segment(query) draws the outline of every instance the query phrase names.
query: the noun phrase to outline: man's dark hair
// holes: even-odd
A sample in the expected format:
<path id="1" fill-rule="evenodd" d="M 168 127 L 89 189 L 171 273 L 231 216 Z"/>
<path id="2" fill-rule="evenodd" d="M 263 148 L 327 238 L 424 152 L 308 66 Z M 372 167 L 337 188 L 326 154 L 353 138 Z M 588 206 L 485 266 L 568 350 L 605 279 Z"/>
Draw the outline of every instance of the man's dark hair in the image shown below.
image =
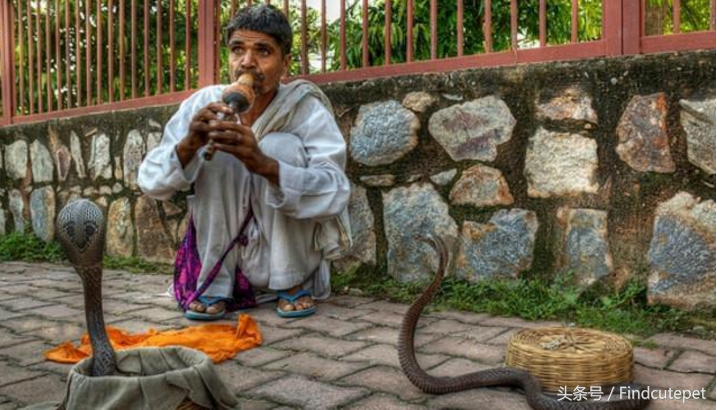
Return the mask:
<path id="1" fill-rule="evenodd" d="M 284 55 L 291 54 L 292 39 L 293 39 L 291 26 L 283 13 L 273 5 L 261 4 L 253 6 L 249 6 L 239 10 L 235 16 L 225 28 L 227 44 L 234 31 L 239 30 L 247 30 L 264 33 L 273 37 L 277 42 Z"/>

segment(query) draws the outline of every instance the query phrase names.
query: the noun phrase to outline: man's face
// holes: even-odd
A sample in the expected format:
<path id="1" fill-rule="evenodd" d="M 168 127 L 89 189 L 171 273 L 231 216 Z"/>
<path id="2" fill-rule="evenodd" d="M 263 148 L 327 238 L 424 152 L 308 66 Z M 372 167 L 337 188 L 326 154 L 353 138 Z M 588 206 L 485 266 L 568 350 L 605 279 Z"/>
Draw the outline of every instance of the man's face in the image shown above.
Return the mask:
<path id="1" fill-rule="evenodd" d="M 283 55 L 279 45 L 272 36 L 259 32 L 247 30 L 237 30 L 232 33 L 228 43 L 230 54 L 229 62 L 231 80 L 234 81 L 241 75 L 247 72 L 254 74 L 254 90 L 259 95 L 271 92 L 278 88 L 282 76 L 287 73 L 291 59 L 291 55 Z"/>

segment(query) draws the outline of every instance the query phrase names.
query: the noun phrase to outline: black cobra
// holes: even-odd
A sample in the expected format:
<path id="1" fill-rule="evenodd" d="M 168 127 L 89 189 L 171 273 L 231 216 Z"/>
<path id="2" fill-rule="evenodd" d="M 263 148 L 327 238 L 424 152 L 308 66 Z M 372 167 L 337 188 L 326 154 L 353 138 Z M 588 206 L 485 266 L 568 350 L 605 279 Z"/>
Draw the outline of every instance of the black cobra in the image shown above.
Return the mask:
<path id="1" fill-rule="evenodd" d="M 91 201 L 83 199 L 71 202 L 59 213 L 56 223 L 58 238 L 69 260 L 81 278 L 84 290 L 86 323 L 93 353 L 91 371 L 91 376 L 105 376 L 114 374 L 116 367 L 116 356 L 107 336 L 104 324 L 102 301 L 101 285 L 103 270 L 103 252 L 105 239 L 104 226 L 104 218 L 101 210 Z"/>
<path id="2" fill-rule="evenodd" d="M 438 377 L 427 374 L 419 365 L 415 357 L 414 340 L 416 326 L 423 309 L 428 305 L 439 288 L 448 262 L 448 252 L 444 243 L 439 237 L 419 238 L 418 239 L 429 244 L 439 255 L 439 266 L 435 278 L 429 286 L 409 308 L 403 320 L 399 334 L 398 351 L 401 368 L 410 381 L 424 392 L 432 394 L 443 394 L 462 391 L 482 387 L 508 386 L 521 387 L 530 406 L 537 410 L 632 410 L 645 408 L 650 401 L 637 397 L 626 400 L 605 402 L 587 401 L 561 401 L 556 398 L 543 394 L 539 380 L 524 370 L 508 367 L 489 369 L 454 377 Z M 629 386 L 632 390 L 637 387 Z"/>

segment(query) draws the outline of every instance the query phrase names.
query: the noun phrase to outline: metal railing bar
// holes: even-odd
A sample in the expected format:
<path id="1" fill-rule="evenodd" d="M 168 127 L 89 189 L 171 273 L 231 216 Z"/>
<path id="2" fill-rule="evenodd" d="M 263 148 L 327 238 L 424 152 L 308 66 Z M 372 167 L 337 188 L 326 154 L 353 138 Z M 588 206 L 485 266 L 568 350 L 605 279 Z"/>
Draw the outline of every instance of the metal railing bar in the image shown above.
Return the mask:
<path id="1" fill-rule="evenodd" d="M 463 48 L 464 44 L 463 35 L 463 23 L 464 15 L 463 4 L 463 0 L 457 0 L 457 53 L 458 57 L 463 56 Z"/>
<path id="2" fill-rule="evenodd" d="M 169 92 L 174 92 L 176 89 L 176 84 L 175 73 L 176 69 L 175 52 L 175 30 L 174 26 L 175 12 L 175 0 L 169 0 L 169 47 L 170 55 L 169 59 L 170 65 L 170 79 Z"/>
<path id="3" fill-rule="evenodd" d="M 437 59 L 437 0 L 430 0 L 430 59 L 433 60 Z"/>
<path id="4" fill-rule="evenodd" d="M 388 66 L 391 62 L 391 28 L 392 8 L 392 4 L 391 0 L 385 0 L 385 7 L 384 14 L 385 12 L 384 27 L 384 64 Z"/>
<path id="5" fill-rule="evenodd" d="M 362 67 L 367 68 L 369 65 L 368 36 L 368 7 L 369 5 L 368 0 L 362 0 Z"/>
<path id="6" fill-rule="evenodd" d="M 59 0 L 55 0 L 55 17 L 54 21 L 55 35 L 55 52 L 56 74 L 56 89 L 58 93 L 57 105 L 57 109 L 61 111 L 63 108 L 62 79 L 62 65 L 60 41 L 60 9 Z"/>
<path id="7" fill-rule="evenodd" d="M 492 53 L 492 7 L 491 0 L 485 0 L 485 5 L 484 12 L 485 10 L 484 19 L 484 30 L 485 52 L 488 53 Z"/>
<path id="8" fill-rule="evenodd" d="M 414 4 L 413 0 L 408 0 L 407 7 L 407 30 L 406 53 L 406 61 L 409 63 L 413 61 L 413 35 L 414 13 Z"/>

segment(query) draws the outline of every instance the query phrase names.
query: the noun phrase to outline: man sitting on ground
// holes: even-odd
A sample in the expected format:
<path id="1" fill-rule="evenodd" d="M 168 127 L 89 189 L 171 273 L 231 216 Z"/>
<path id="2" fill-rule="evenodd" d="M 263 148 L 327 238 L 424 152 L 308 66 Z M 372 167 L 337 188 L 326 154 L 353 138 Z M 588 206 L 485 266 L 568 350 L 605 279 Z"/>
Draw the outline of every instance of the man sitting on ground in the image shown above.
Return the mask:
<path id="1" fill-rule="evenodd" d="M 329 261 L 351 243 L 346 209 L 350 195 L 349 181 L 345 173 L 346 145 L 332 114 L 330 102 L 318 87 L 307 81 L 279 82 L 289 69 L 291 58 L 292 30 L 285 16 L 275 7 L 264 4 L 241 9 L 226 29 L 227 46 L 230 50 L 229 64 L 232 82 L 246 72 L 254 76 L 255 103 L 249 111 L 241 115 L 239 123 L 224 119 L 232 110 L 220 100 L 225 85 L 214 85 L 199 90 L 184 102 L 166 125 L 161 144 L 147 155 L 140 167 L 138 181 L 141 189 L 152 198 L 166 200 L 194 185 L 194 194 L 188 201 L 196 231 L 197 247 L 202 266 L 198 287 L 203 282 L 241 226 L 250 209 L 254 215 L 247 228 L 248 245 L 233 248 L 224 260 L 219 273 L 200 299 L 190 304 L 186 317 L 197 319 L 215 319 L 223 316 L 234 285 L 236 266 L 240 267 L 254 288 L 278 293 L 277 313 L 281 316 L 304 316 L 315 312 L 314 299 L 326 298 L 330 292 Z M 210 162 L 202 156 L 210 139 L 216 150 Z"/>

